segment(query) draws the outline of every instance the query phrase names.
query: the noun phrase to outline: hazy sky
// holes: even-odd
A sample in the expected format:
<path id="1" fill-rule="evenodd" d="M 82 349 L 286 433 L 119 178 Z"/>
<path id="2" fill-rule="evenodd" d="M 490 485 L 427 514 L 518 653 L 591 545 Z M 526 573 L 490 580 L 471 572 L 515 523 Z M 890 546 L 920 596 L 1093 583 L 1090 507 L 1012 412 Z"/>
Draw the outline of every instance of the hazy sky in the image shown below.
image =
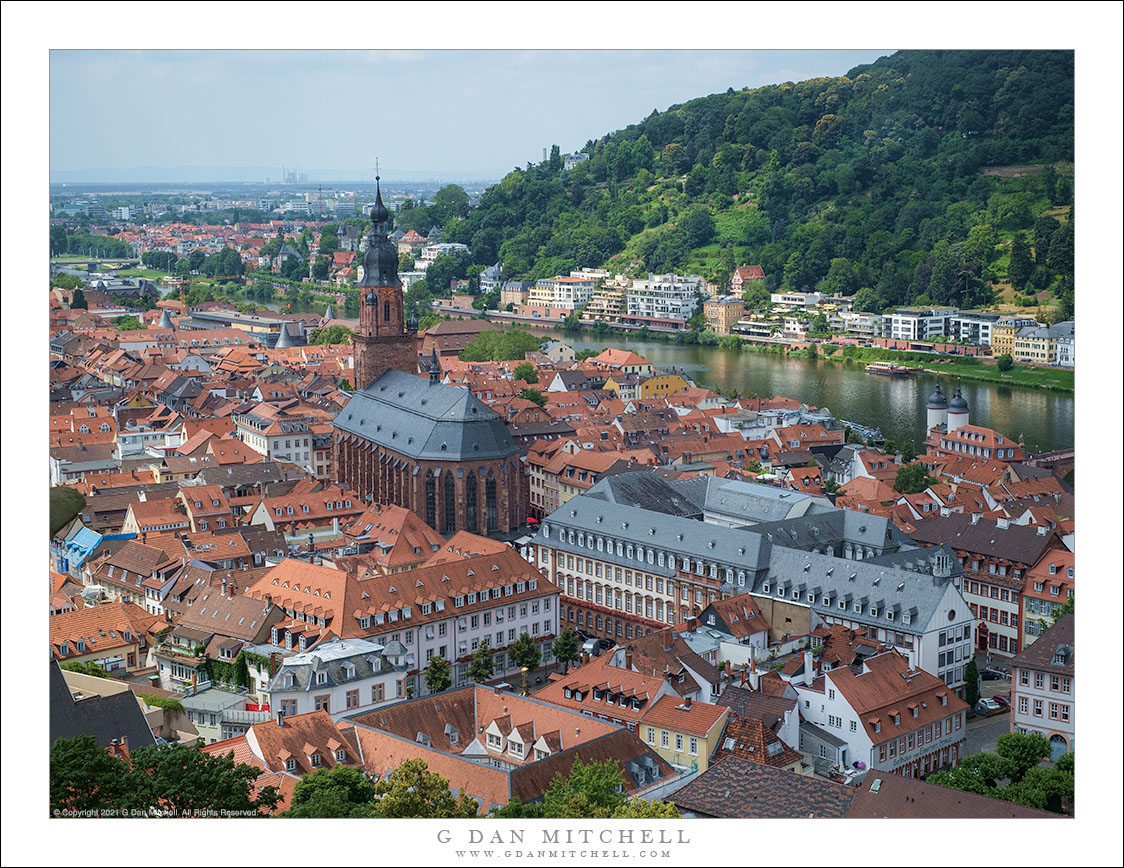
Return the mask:
<path id="1" fill-rule="evenodd" d="M 892 51 L 859 50 L 345 51 L 52 51 L 50 63 L 51 177 L 92 179 L 88 170 L 112 169 L 113 180 L 125 180 L 130 168 L 244 167 L 246 181 L 279 176 L 281 165 L 296 166 L 316 179 L 368 177 L 378 155 L 384 177 L 430 171 L 493 178 L 542 157 L 542 148 L 557 142 L 565 153 L 580 148 L 587 140 L 643 119 L 653 110 L 728 89 L 839 74 Z M 96 117 L 112 121 L 87 134 L 81 121 Z M 178 180 L 182 172 L 172 171 L 166 180 Z"/>

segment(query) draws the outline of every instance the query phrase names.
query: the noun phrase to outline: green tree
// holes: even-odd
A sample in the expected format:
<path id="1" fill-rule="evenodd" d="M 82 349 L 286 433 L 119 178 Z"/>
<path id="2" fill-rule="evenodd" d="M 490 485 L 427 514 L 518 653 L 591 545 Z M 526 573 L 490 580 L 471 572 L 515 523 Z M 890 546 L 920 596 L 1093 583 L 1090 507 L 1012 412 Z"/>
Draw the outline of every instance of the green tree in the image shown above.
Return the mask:
<path id="1" fill-rule="evenodd" d="M 435 224 L 444 226 L 451 218 L 466 216 L 468 212 L 469 200 L 467 193 L 459 186 L 454 184 L 444 186 L 434 194 L 433 204 L 428 209 Z"/>
<path id="2" fill-rule="evenodd" d="M 1010 371 L 1013 367 L 1014 363 L 1012 356 L 1009 354 L 1002 354 L 996 357 L 997 369 L 1002 372 Z"/>
<path id="3" fill-rule="evenodd" d="M 995 796 L 999 781 L 1007 777 L 1011 769 L 1009 761 L 1002 757 L 989 753 L 981 753 L 963 757 L 960 764 L 950 769 L 934 773 L 928 778 L 929 782 L 937 785 L 985 796 Z"/>
<path id="4" fill-rule="evenodd" d="M 49 489 L 49 530 L 51 537 L 75 518 L 85 505 L 86 499 L 80 492 L 67 486 L 56 486 Z"/>
<path id="5" fill-rule="evenodd" d="M 145 324 L 135 316 L 131 315 L 123 315 L 117 317 L 114 321 L 115 327 L 121 331 L 142 330 L 146 328 Z"/>
<path id="6" fill-rule="evenodd" d="M 399 253 L 398 264 L 398 272 L 408 272 L 414 270 L 414 258 L 409 251 L 403 251 Z"/>
<path id="7" fill-rule="evenodd" d="M 970 708 L 974 709 L 980 698 L 980 685 L 978 668 L 974 657 L 971 657 L 966 665 L 964 673 L 965 685 L 965 700 Z"/>
<path id="8" fill-rule="evenodd" d="M 459 358 L 464 361 L 511 361 L 524 359 L 527 353 L 537 351 L 543 340 L 525 329 L 515 328 L 506 331 L 491 329 L 482 332 L 459 353 Z"/>
<path id="9" fill-rule="evenodd" d="M 537 370 L 534 365 L 528 362 L 524 362 L 514 367 L 513 374 L 514 379 L 525 381 L 529 386 L 537 383 L 539 379 Z"/>
<path id="10" fill-rule="evenodd" d="M 1008 278 L 1013 287 L 1020 292 L 1024 290 L 1034 271 L 1034 266 L 1029 245 L 1024 234 L 1020 233 L 1015 236 L 1012 242 L 1008 272 Z"/>
<path id="11" fill-rule="evenodd" d="M 460 818 L 465 819 L 478 816 L 478 804 L 461 790 L 455 798 L 450 791 L 449 781 L 438 774 L 429 771 L 426 763 L 420 759 L 411 759 L 398 766 L 391 774 L 388 780 L 380 780 L 374 784 L 375 800 L 372 806 L 372 816 L 384 818 Z"/>
<path id="12" fill-rule="evenodd" d="M 50 811 L 80 811 L 117 810 L 125 802 L 130 791 L 127 764 L 99 746 L 93 736 L 84 735 L 71 739 L 57 739 L 50 749 L 49 770 Z"/>
<path id="13" fill-rule="evenodd" d="M 754 285 L 743 292 L 742 297 L 747 309 L 753 311 L 760 311 L 768 309 L 771 305 L 771 297 L 769 292 L 764 286 L 758 285 Z M 755 284 L 761 284 L 758 280 Z"/>
<path id="14" fill-rule="evenodd" d="M 433 693 L 438 693 L 448 689 L 452 685 L 451 668 L 449 662 L 442 657 L 436 656 L 431 658 L 424 670 L 424 679 L 428 690 Z"/>
<path id="15" fill-rule="evenodd" d="M 542 392 L 536 389 L 527 387 L 520 390 L 517 397 L 530 401 L 541 407 L 545 406 L 546 402 L 546 397 Z"/>
<path id="16" fill-rule="evenodd" d="M 325 255 L 320 255 L 315 258 L 312 270 L 311 277 L 316 280 L 326 280 L 330 274 L 331 261 L 329 257 Z"/>
<path id="17" fill-rule="evenodd" d="M 131 752 L 132 771 L 129 777 L 131 800 L 146 809 L 173 809 L 178 817 L 190 816 L 195 813 L 226 811 L 242 816 L 256 816 L 272 812 L 281 798 L 276 787 L 268 786 L 255 793 L 254 781 L 262 774 L 261 770 L 250 765 L 234 763 L 233 754 L 217 755 L 203 753 L 201 741 L 195 747 L 179 743 L 141 747 Z"/>
<path id="18" fill-rule="evenodd" d="M 674 803 L 638 798 L 633 798 L 613 810 L 610 816 L 614 819 L 677 819 L 681 816 Z"/>
<path id="19" fill-rule="evenodd" d="M 902 466 L 898 469 L 893 486 L 894 490 L 902 494 L 914 494 L 922 492 L 931 485 L 935 484 L 936 480 L 930 476 L 924 466 L 918 463 L 910 463 Z"/>
<path id="20" fill-rule="evenodd" d="M 527 692 L 527 678 L 529 673 L 538 667 L 541 661 L 541 653 L 539 647 L 525 631 L 519 637 L 511 647 L 509 656 L 512 662 L 524 671 L 522 690 L 525 695 Z"/>
<path id="21" fill-rule="evenodd" d="M 706 245 L 713 239 L 715 232 L 715 223 L 709 211 L 704 206 L 693 206 L 680 214 L 679 225 L 685 230 L 687 245 L 693 249 Z"/>
<path id="22" fill-rule="evenodd" d="M 468 677 L 476 683 L 483 683 L 492 677 L 494 672 L 494 659 L 488 642 L 485 638 L 474 653 L 468 668 Z"/>
<path id="23" fill-rule="evenodd" d="M 563 777 L 561 772 L 556 773 L 544 796 L 544 816 L 548 818 L 566 818 L 611 817 L 614 810 L 625 806 L 627 799 L 624 790 L 624 779 L 619 763 L 616 759 L 609 759 L 602 762 L 593 761 L 586 763 L 576 756 L 567 777 Z"/>
<path id="24" fill-rule="evenodd" d="M 81 287 L 74 289 L 71 302 L 71 309 L 88 309 L 88 303 Z"/>
<path id="25" fill-rule="evenodd" d="M 524 803 L 519 797 L 513 797 L 505 806 L 498 808 L 493 808 L 489 814 L 489 817 L 501 819 L 539 819 L 544 817 L 544 808 L 541 802 Z"/>
<path id="26" fill-rule="evenodd" d="M 334 325 L 321 328 L 312 329 L 309 334 L 309 343 L 313 345 L 320 345 L 345 344 L 349 343 L 352 333 L 348 327 L 343 325 Z"/>
<path id="27" fill-rule="evenodd" d="M 551 652 L 557 661 L 563 665 L 568 672 L 568 665 L 580 659 L 580 648 L 578 636 L 570 627 L 564 627 L 551 645 Z"/>
<path id="28" fill-rule="evenodd" d="M 1072 276 L 1074 272 L 1074 232 L 1073 221 L 1072 217 L 1056 229 L 1051 237 L 1047 258 L 1050 269 L 1062 275 Z"/>
<path id="29" fill-rule="evenodd" d="M 67 253 L 67 235 L 65 227 L 58 224 L 50 226 L 49 234 L 50 240 L 50 255 L 53 257 Z"/>
<path id="30" fill-rule="evenodd" d="M 996 753 L 1010 762 L 1009 778 L 1015 783 L 1021 781 L 1028 771 L 1033 768 L 1050 755 L 1049 741 L 1039 733 L 1006 733 L 999 736 L 996 745 Z"/>
<path id="31" fill-rule="evenodd" d="M 66 290 L 76 290 L 87 285 L 84 281 L 72 274 L 60 272 L 51 276 L 49 285 L 53 288 L 57 287 Z"/>
<path id="32" fill-rule="evenodd" d="M 94 661 L 67 661 L 60 664 L 60 668 L 71 671 L 95 677 L 106 678 L 110 678 L 112 674 L 100 664 Z"/>
<path id="33" fill-rule="evenodd" d="M 291 280 L 300 280 L 307 272 L 307 266 L 303 260 L 299 257 L 294 255 L 289 255 L 282 264 L 280 270 L 280 274 L 283 278 Z"/>
<path id="34" fill-rule="evenodd" d="M 330 769 L 326 768 L 318 769 L 303 777 L 295 786 L 288 810 L 281 816 L 295 818 L 346 818 L 370 816 L 376 795 L 376 789 L 362 769 L 358 767 L 339 764 Z"/>

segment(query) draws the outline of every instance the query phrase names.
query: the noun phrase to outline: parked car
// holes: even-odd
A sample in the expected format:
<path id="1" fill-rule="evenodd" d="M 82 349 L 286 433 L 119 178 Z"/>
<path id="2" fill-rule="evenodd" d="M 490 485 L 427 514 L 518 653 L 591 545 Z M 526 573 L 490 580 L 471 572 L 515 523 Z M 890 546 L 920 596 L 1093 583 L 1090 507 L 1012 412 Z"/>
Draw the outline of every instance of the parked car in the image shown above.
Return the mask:
<path id="1" fill-rule="evenodd" d="M 1001 695 L 997 695 L 991 698 L 1003 707 L 1009 709 L 1010 705 L 1010 700 L 1009 696 Z"/>
<path id="2" fill-rule="evenodd" d="M 985 681 L 994 680 L 1001 680 L 1010 679 L 1010 674 L 1009 673 L 994 669 L 984 669 L 981 673 L 981 679 Z"/>
<path id="3" fill-rule="evenodd" d="M 987 716 L 999 713 L 1007 709 L 993 698 L 983 698 L 978 701 L 976 708 L 977 713 Z"/>

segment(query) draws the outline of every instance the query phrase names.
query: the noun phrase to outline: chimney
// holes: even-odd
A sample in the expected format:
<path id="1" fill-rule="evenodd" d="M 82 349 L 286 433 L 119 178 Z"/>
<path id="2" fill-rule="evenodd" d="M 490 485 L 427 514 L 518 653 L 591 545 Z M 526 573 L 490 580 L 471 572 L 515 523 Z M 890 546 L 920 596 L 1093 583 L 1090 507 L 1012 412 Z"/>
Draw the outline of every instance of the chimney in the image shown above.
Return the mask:
<path id="1" fill-rule="evenodd" d="M 630 645 L 629 647 L 626 648 L 625 657 L 625 668 L 631 671 L 633 668 L 633 651 Z"/>
<path id="2" fill-rule="evenodd" d="M 590 655 L 584 651 L 581 656 L 581 665 L 584 665 L 588 663 L 590 659 Z"/>
<path id="3" fill-rule="evenodd" d="M 751 690 L 755 691 L 759 690 L 760 680 L 760 674 L 758 671 L 756 658 L 751 660 L 748 678 L 749 685 Z"/>
<path id="4" fill-rule="evenodd" d="M 286 714 L 282 711 L 278 711 L 277 716 L 277 723 L 278 727 L 285 727 L 284 719 Z"/>
<path id="5" fill-rule="evenodd" d="M 804 682 L 805 685 L 811 685 L 814 679 L 814 663 L 812 651 L 807 649 L 803 652 Z"/>
<path id="6" fill-rule="evenodd" d="M 691 697 L 686 697 L 684 701 L 684 707 L 688 710 L 692 707 L 692 701 Z"/>

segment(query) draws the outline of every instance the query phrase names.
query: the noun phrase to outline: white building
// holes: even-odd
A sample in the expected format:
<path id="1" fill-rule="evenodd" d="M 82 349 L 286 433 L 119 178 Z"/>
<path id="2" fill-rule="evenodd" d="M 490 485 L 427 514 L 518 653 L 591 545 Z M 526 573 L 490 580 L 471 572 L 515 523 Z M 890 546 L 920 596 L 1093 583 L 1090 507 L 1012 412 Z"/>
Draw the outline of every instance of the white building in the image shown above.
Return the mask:
<path id="1" fill-rule="evenodd" d="M 816 306 L 824 297 L 821 293 L 815 292 L 782 292 L 780 293 L 772 293 L 770 297 L 772 305 L 781 305 L 793 307 L 810 308 Z"/>
<path id="2" fill-rule="evenodd" d="M 958 764 L 965 744 L 967 706 L 943 681 L 911 664 L 904 656 L 892 651 L 870 656 L 854 666 L 838 666 L 813 679 L 806 661 L 804 683 L 791 682 L 798 692 L 801 717 L 800 749 L 814 760 L 827 760 L 845 767 L 861 761 L 868 768 L 916 778 L 936 770 Z"/>
<path id="3" fill-rule="evenodd" d="M 1070 368 L 1075 368 L 1075 331 L 1074 322 L 1068 321 L 1055 324 L 1050 330 L 1056 334 L 1056 363 L 1059 367 Z"/>
<path id="4" fill-rule="evenodd" d="M 682 276 L 673 274 L 658 275 L 650 274 L 647 279 L 634 281 L 627 295 L 627 311 L 629 316 L 651 317 L 665 319 L 676 319 L 685 321 L 693 315 L 705 290 L 705 283 L 702 277 L 697 275 Z"/>
<path id="5" fill-rule="evenodd" d="M 884 336 L 893 339 L 924 341 L 939 335 L 952 335 L 953 323 L 960 314 L 957 308 L 903 308 L 884 315 Z"/>
<path id="6" fill-rule="evenodd" d="M 975 312 L 965 312 L 951 319 L 951 336 L 975 345 L 984 346 L 992 346 L 993 329 L 1000 319 L 999 314 L 994 314 Z"/>
<path id="7" fill-rule="evenodd" d="M 568 171 L 584 162 L 588 161 L 589 155 L 582 152 L 567 155 L 564 159 L 563 167 L 565 171 Z"/>
<path id="8" fill-rule="evenodd" d="M 396 641 L 384 645 L 362 639 L 332 639 L 318 644 L 315 649 L 286 658 L 263 691 L 263 702 L 269 704 L 273 713 L 283 713 L 286 717 L 318 710 L 327 711 L 335 720 L 405 698 L 406 648 Z"/>
<path id="9" fill-rule="evenodd" d="M 435 260 L 438 256 L 445 255 L 455 255 L 462 252 L 466 253 L 470 251 L 467 245 L 459 243 L 438 243 L 425 246 L 422 250 L 421 255 L 421 261 L 427 263 Z"/>
<path id="10" fill-rule="evenodd" d="M 528 304 L 548 308 L 557 308 L 573 311 L 584 306 L 592 298 L 596 281 L 593 277 L 583 276 L 558 276 L 553 278 L 539 279 L 529 291 Z"/>
<path id="11" fill-rule="evenodd" d="M 1075 673 L 1074 652 L 1074 615 L 1064 615 L 1032 644 L 1012 659 L 1012 685 L 1011 732 L 1040 733 L 1050 742 L 1051 759 L 1055 760 L 1063 754 L 1074 751 L 1074 679 Z"/>

